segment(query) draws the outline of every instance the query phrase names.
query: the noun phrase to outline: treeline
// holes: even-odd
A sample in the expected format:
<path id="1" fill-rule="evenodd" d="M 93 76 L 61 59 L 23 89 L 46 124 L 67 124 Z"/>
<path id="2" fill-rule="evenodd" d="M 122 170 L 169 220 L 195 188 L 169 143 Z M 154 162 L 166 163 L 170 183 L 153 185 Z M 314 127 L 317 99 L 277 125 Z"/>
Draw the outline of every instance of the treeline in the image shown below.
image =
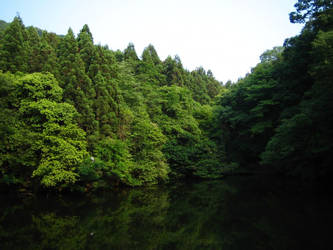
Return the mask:
<path id="1" fill-rule="evenodd" d="M 261 62 L 245 77 L 229 87 L 219 100 L 219 124 L 222 134 L 221 143 L 225 143 L 226 153 L 229 160 L 235 161 L 246 167 L 251 167 L 251 163 L 255 164 L 260 163 L 265 169 L 269 169 L 290 175 L 300 176 L 306 179 L 329 179 L 332 175 L 333 139 L 333 1 L 307 1 L 299 0 L 295 5 L 296 11 L 290 14 L 291 22 L 306 23 L 300 35 L 287 39 L 282 47 L 277 47 L 264 53 L 261 57 Z"/>
<path id="2" fill-rule="evenodd" d="M 211 126 L 214 118 L 212 104 L 214 99 L 224 88 L 214 77 L 211 71 L 206 71 L 201 67 L 191 72 L 183 68 L 180 58 L 167 57 L 163 62 L 152 45 L 147 46 L 139 58 L 132 43 L 123 51 L 112 51 L 108 47 L 94 44 L 93 37 L 86 24 L 76 37 L 70 28 L 65 36 L 61 36 L 31 27 L 25 27 L 20 17 L 15 17 L 11 24 L 6 24 L 0 34 L 0 162 L 1 183 L 17 184 L 29 187 L 43 187 L 90 189 L 120 184 L 134 186 L 158 183 L 172 177 L 196 176 L 201 177 L 219 177 L 225 168 L 231 167 L 225 161 L 224 147 L 216 144 L 217 138 Z"/>
<path id="3" fill-rule="evenodd" d="M 85 190 L 121 184 L 132 186 L 153 184 L 173 178 L 188 177 L 218 178 L 240 166 L 240 171 L 253 171 L 252 167 L 313 179 L 329 178 L 332 174 L 333 136 L 333 1 L 311 1 L 299 0 L 295 5 L 296 11 L 290 14 L 291 22 L 306 23 L 300 35 L 287 39 L 282 47 L 277 47 L 262 54 L 261 61 L 248 75 L 237 82 L 223 85 L 215 79 L 211 71 L 206 71 L 201 67 L 193 71 L 185 70 L 179 57 L 168 57 L 162 62 L 152 44 L 145 48 L 140 58 L 131 43 L 124 51 L 112 51 L 108 47 L 94 44 L 93 37 L 86 24 L 76 37 L 70 28 L 64 37 L 24 25 L 20 17 L 15 17 L 11 24 L 0 22 L 0 182 L 7 184 L 17 184 L 29 187 L 71 188 Z"/>

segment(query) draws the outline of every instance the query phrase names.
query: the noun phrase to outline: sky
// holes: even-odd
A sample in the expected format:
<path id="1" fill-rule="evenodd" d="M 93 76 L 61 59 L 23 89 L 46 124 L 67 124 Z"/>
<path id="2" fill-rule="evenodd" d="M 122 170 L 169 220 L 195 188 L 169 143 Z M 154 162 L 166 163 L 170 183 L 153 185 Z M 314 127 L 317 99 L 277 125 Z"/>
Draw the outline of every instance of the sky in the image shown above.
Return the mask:
<path id="1" fill-rule="evenodd" d="M 163 61 L 168 55 L 173 56 L 178 55 L 186 69 L 193 70 L 201 66 L 212 71 L 216 79 L 225 83 L 227 80 L 235 81 L 239 78 L 244 77 L 259 61 L 259 57 L 266 49 L 271 49 L 275 46 L 282 46 L 285 39 L 299 34 L 302 28 L 301 24 L 290 24 L 289 19 L 289 13 L 294 10 L 295 0 L 0 0 L 0 19 L 10 23 L 18 12 L 26 26 L 33 26 L 60 34 L 66 34 L 70 26 L 76 35 L 82 28 L 84 24 L 88 24 L 96 44 L 107 45 L 113 50 L 124 50 L 130 42 L 134 44 L 138 55 L 140 56 L 144 48 L 152 44 Z"/>

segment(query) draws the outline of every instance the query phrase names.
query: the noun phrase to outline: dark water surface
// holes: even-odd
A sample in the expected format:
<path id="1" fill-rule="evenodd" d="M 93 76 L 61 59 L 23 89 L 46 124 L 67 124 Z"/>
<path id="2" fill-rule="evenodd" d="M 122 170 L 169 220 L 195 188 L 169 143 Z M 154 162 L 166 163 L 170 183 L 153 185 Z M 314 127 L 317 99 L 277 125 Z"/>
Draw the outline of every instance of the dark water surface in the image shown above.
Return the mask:
<path id="1" fill-rule="evenodd" d="M 281 250 L 286 249 L 294 250 L 301 249 L 328 250 L 332 249 L 333 225 L 333 205 L 328 195 L 301 190 L 291 183 L 284 180 L 269 177 L 230 177 L 223 180 L 198 182 L 159 187 L 99 193 L 88 196 L 76 195 L 48 196 L 44 195 L 36 196 L 21 195 L 17 196 L 1 194 L 0 201 L 0 249 L 151 249 L 235 249 L 239 250 L 258 249 L 266 250 L 273 249 Z"/>

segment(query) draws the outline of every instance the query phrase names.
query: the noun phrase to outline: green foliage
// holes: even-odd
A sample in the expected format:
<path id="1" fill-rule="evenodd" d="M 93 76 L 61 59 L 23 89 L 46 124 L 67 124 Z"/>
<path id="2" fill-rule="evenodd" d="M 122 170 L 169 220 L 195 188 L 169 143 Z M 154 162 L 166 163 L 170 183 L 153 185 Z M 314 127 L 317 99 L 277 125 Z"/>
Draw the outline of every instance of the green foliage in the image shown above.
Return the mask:
<path id="1" fill-rule="evenodd" d="M 276 60 L 281 59 L 282 53 L 284 49 L 283 47 L 275 47 L 271 50 L 267 50 L 260 56 L 260 60 L 263 64 L 263 62 L 267 62 Z"/>
<path id="2" fill-rule="evenodd" d="M 58 62 L 55 48 L 57 47 L 58 40 L 56 36 L 53 36 L 56 34 L 50 34 L 45 31 L 42 34 L 40 41 L 39 50 L 38 54 L 36 55 L 37 57 L 38 64 L 36 72 L 49 72 L 53 74 L 54 76 L 59 77 L 58 64 Z"/>
<path id="3" fill-rule="evenodd" d="M 84 26 L 81 31 L 78 35 L 77 40 L 78 40 L 78 44 L 80 56 L 83 61 L 85 65 L 85 72 L 88 72 L 91 64 L 91 62 L 94 56 L 95 52 L 93 41 L 93 38 L 89 28 L 88 25 L 84 25 Z"/>
<path id="4" fill-rule="evenodd" d="M 77 167 L 82 161 L 86 154 L 85 133 L 74 124 L 73 124 L 75 112 L 74 107 L 66 103 L 57 104 L 48 100 L 43 100 L 38 102 L 30 104 L 28 108 L 25 111 L 24 115 L 31 114 L 33 113 L 39 117 L 33 120 L 40 123 L 40 119 L 46 121 L 42 126 L 41 141 L 42 145 L 41 152 L 41 159 L 38 168 L 34 171 L 32 176 L 41 176 L 41 183 L 46 186 L 55 186 L 59 183 L 74 183 L 77 179 Z"/>
<path id="5" fill-rule="evenodd" d="M 261 63 L 256 66 L 249 75 L 229 87 L 227 91 L 223 93 L 219 101 L 218 116 L 219 122 L 223 130 L 219 133 L 225 144 L 227 155 L 230 159 L 243 165 L 251 163 L 256 164 L 261 164 L 287 174 L 297 175 L 307 179 L 327 179 L 332 172 L 332 156 L 333 146 L 331 142 L 333 122 L 332 84 L 333 60 L 332 5 L 331 1 L 300 1 L 295 5 L 297 12 L 291 13 L 292 22 L 303 22 L 309 19 L 300 35 L 286 40 L 283 48 L 275 48 L 271 51 L 266 51 L 261 57 Z"/>
<path id="6" fill-rule="evenodd" d="M 129 186 L 148 185 L 168 180 L 170 176 L 195 176 L 206 177 L 216 175 L 225 159 L 224 146 L 218 146 L 211 126 L 214 122 L 211 105 L 215 97 L 220 94 L 223 88 L 210 71 L 199 68 L 192 72 L 185 70 L 179 57 L 168 57 L 162 62 L 152 44 L 144 49 L 141 59 L 137 56 L 134 46 L 131 42 L 123 52 L 110 50 L 107 46 L 95 45 L 88 25 L 84 25 L 76 38 L 71 28 L 64 37 L 32 27 L 25 28 L 21 19 L 17 16 L 1 35 L 0 42 L 0 70 L 7 73 L 1 73 L 1 109 L 0 113 L 1 141 L 0 149 L 2 181 L 6 183 L 20 183 L 27 186 L 40 185 L 59 188 L 67 187 L 76 188 L 80 190 L 124 184 Z"/>
<path id="7" fill-rule="evenodd" d="M 312 43 L 313 49 L 314 63 L 308 68 L 313 80 L 312 88 L 305 92 L 303 100 L 300 102 L 298 110 L 291 118 L 283 120 L 268 144 L 265 151 L 262 155 L 262 159 L 264 164 L 276 165 L 277 162 L 285 162 L 283 165 L 287 168 L 295 169 L 291 172 L 301 175 L 310 172 L 311 175 L 318 176 L 323 176 L 331 173 L 330 163 L 332 160 L 331 153 L 333 149 L 333 145 L 330 139 L 332 135 L 332 111 L 333 104 L 331 98 L 333 91 L 331 84 L 333 64 L 332 56 L 333 40 L 332 31 L 328 32 L 319 31 L 316 38 Z"/>
<path id="8" fill-rule="evenodd" d="M 310 20 L 316 18 L 324 12 L 331 9 L 333 6 L 333 2 L 330 0 L 298 0 L 296 4 L 294 5 L 296 9 L 296 12 L 291 12 L 290 15 L 290 21 L 293 23 L 304 23 L 308 20 Z"/>
<path id="9" fill-rule="evenodd" d="M 28 49 L 27 40 L 27 33 L 22 21 L 20 17 L 15 17 L 14 19 L 6 29 L 3 34 L 1 38 L 0 47 L 0 69 L 4 71 L 10 71 L 14 73 L 18 71 L 26 71 L 28 68 L 28 58 L 27 47 Z"/>
<path id="10" fill-rule="evenodd" d="M 71 28 L 64 37 L 31 27 L 26 28 L 18 16 L 0 33 L 0 157 L 1 182 L 9 184 L 14 183 L 29 186 L 39 185 L 60 188 L 74 184 L 86 189 L 123 184 L 132 186 L 153 184 L 168 180 L 168 177 L 193 176 L 205 178 L 218 178 L 240 166 L 263 165 L 297 175 L 322 177 L 332 173 L 332 118 L 333 26 L 332 1 L 297 0 L 296 11 L 290 14 L 291 22 L 307 22 L 300 35 L 287 39 L 282 47 L 276 47 L 263 53 L 260 58 L 261 62 L 245 77 L 234 84 L 227 82 L 224 86 L 215 79 L 211 71 L 200 67 L 191 72 L 185 69 L 179 57 L 168 57 L 162 62 L 153 46 L 148 44 L 139 59 L 134 46 L 131 42 L 124 51 L 112 51 L 107 46 L 95 45 L 89 27 L 85 25 L 76 37 Z"/>
<path id="11" fill-rule="evenodd" d="M 76 110 L 69 103 L 61 103 L 62 95 L 62 90 L 59 86 L 55 78 L 50 74 L 43 74 L 37 73 L 26 75 L 14 75 L 1 73 L 2 93 L 11 92 L 8 97 L 1 102 L 3 109 L 1 116 L 1 124 L 5 129 L 3 135 L 4 136 L 1 147 L 2 158 L 1 165 L 1 170 L 4 175 L 15 176 L 11 178 L 22 178 L 26 180 L 32 177 L 39 177 L 42 185 L 49 187 L 56 186 L 63 183 L 65 184 L 74 183 L 78 176 L 76 172 L 77 167 L 81 162 L 86 153 L 85 133 L 75 125 Z M 10 118 L 4 116 L 9 112 L 17 114 Z"/>
<path id="12" fill-rule="evenodd" d="M 133 43 L 129 43 L 127 48 L 124 51 L 124 59 L 132 63 L 136 63 L 134 62 L 139 61 L 139 59 L 136 52 L 135 47 Z"/>
<path id="13" fill-rule="evenodd" d="M 2 20 L 0 20 L 0 36 L 2 33 L 9 25 L 8 23 Z"/>
<path id="14" fill-rule="evenodd" d="M 269 135 L 273 134 L 274 125 L 278 118 L 278 113 L 275 111 L 279 109 L 279 102 L 275 98 L 277 83 L 274 77 L 275 73 L 274 68 L 278 60 L 269 61 L 265 61 L 255 67 L 250 75 L 241 80 L 222 95 L 219 104 L 221 105 L 218 116 L 223 129 L 222 136 L 222 140 L 226 144 L 227 154 L 230 160 L 242 163 L 254 162 L 258 160 L 258 154 L 263 151 L 267 142 Z"/>
<path id="15" fill-rule="evenodd" d="M 115 178 L 124 183 L 131 185 L 139 185 L 140 183 L 139 181 L 132 177 L 131 173 L 134 165 L 127 147 L 126 143 L 120 140 L 111 139 L 107 138 L 101 141 L 100 141 L 98 145 L 95 150 L 94 155 L 96 155 L 96 158 L 101 160 L 100 167 L 103 172 L 103 175 L 108 178 Z"/>
<path id="16" fill-rule="evenodd" d="M 96 129 L 96 124 L 94 123 L 95 117 L 92 108 L 92 100 L 95 96 L 95 92 L 91 80 L 85 72 L 85 65 L 79 53 L 79 46 L 74 36 L 73 31 L 69 28 L 67 35 L 60 41 L 57 52 L 60 64 L 59 70 L 61 73 L 60 81 L 62 82 L 62 86 L 64 90 L 64 100 L 69 103 L 75 106 L 80 115 L 78 118 L 79 126 L 86 131 L 88 135 L 92 133 L 92 131 Z"/>
<path id="17" fill-rule="evenodd" d="M 165 157 L 161 151 L 163 146 L 166 141 L 166 137 L 162 133 L 158 125 L 154 123 L 149 120 L 148 114 L 141 113 L 133 120 L 131 138 L 130 136 L 131 146 L 131 151 L 135 161 L 136 167 L 134 174 L 141 182 L 146 183 L 155 183 L 160 180 L 166 181 L 169 169 L 165 161 Z"/>

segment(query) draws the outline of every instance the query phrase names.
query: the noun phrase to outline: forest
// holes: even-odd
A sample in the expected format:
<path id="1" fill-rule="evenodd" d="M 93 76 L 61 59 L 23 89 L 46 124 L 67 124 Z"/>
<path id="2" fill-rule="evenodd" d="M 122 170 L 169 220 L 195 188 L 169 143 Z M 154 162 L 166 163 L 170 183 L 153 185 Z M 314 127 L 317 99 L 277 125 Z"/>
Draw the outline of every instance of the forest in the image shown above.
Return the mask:
<path id="1" fill-rule="evenodd" d="M 114 51 L 105 46 L 95 43 L 88 25 L 84 25 L 77 35 L 70 27 L 66 35 L 60 35 L 31 26 L 26 27 L 19 15 L 10 23 L 0 22 L 0 186 L 13 186 L 33 190 L 54 190 L 89 191 L 112 188 L 116 186 L 144 186 L 191 178 L 218 179 L 230 174 L 259 172 L 269 172 L 299 178 L 303 180 L 327 183 L 332 175 L 333 149 L 333 0 L 298 0 L 290 17 L 291 23 L 305 23 L 300 35 L 286 39 L 283 45 L 266 51 L 260 56 L 260 62 L 244 77 L 235 82 L 222 83 L 215 79 L 212 72 L 201 67 L 192 71 L 186 70 L 178 56 L 160 59 L 153 45 L 147 45 L 141 56 L 137 55 L 134 44 L 130 43 L 124 51 Z"/>

